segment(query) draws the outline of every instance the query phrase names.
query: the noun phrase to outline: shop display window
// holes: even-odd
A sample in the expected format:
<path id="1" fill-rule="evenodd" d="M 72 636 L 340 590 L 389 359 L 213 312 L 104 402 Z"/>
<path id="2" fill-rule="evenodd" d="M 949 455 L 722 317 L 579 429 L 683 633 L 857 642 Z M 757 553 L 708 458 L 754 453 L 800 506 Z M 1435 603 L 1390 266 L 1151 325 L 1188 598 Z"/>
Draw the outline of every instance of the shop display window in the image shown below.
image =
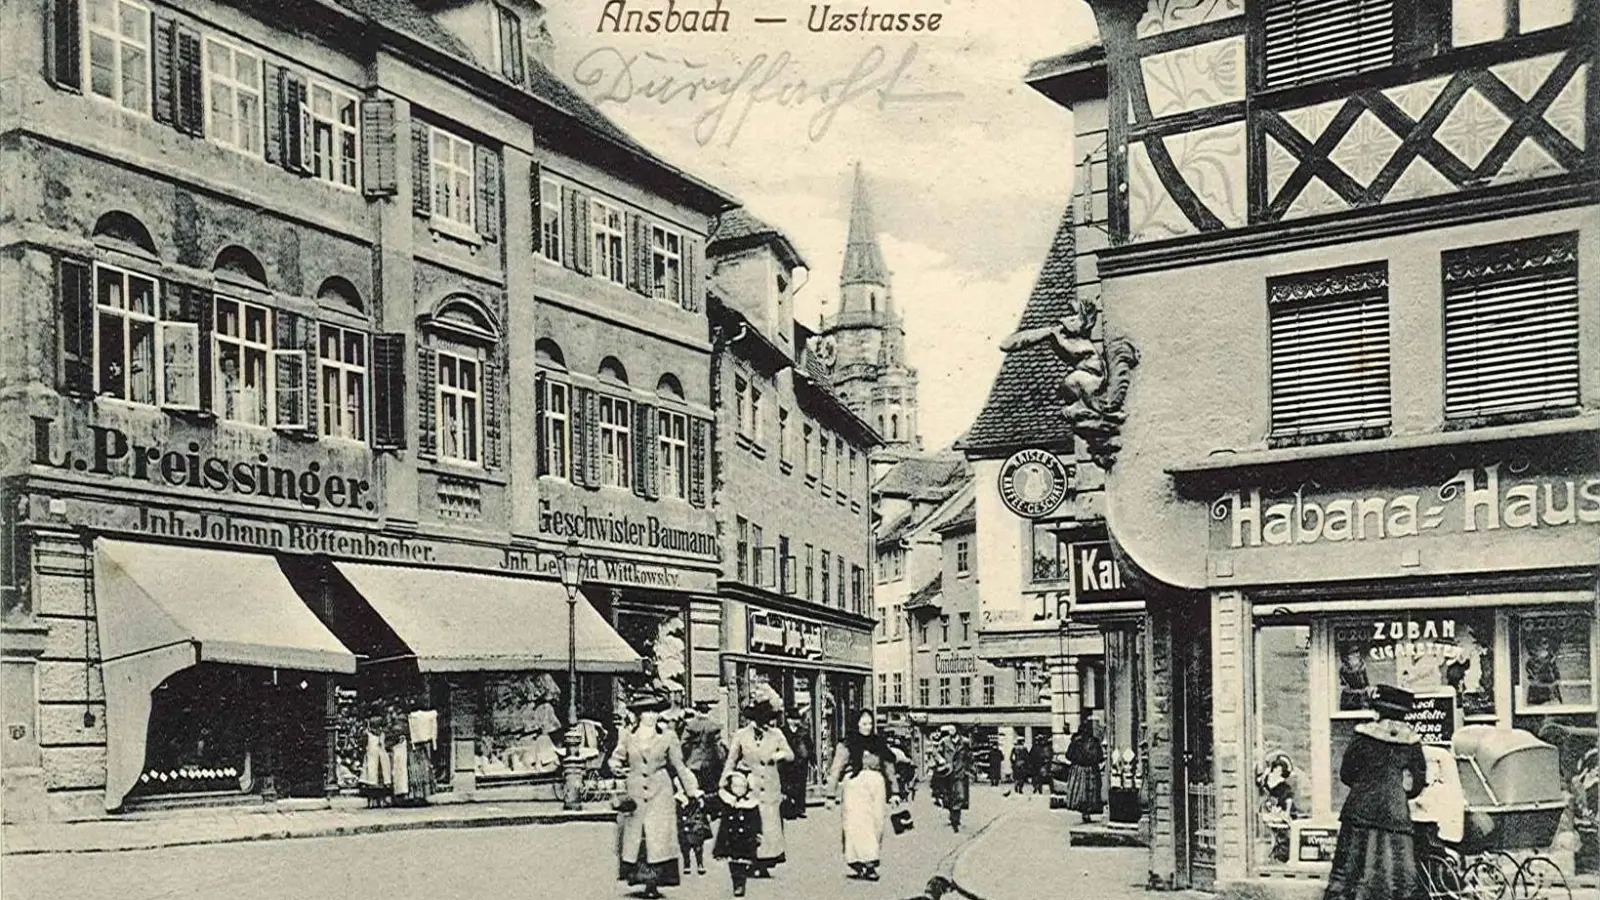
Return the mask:
<path id="1" fill-rule="evenodd" d="M 1332 628 L 1337 680 L 1335 709 L 1340 713 L 1366 713 L 1367 707 L 1366 691 L 1375 684 L 1392 684 L 1416 694 L 1454 693 L 1458 709 L 1468 721 L 1495 718 L 1494 611 L 1488 609 L 1447 611 L 1429 615 L 1407 616 L 1378 615 L 1336 622 Z"/>
<path id="2" fill-rule="evenodd" d="M 1595 708 L 1592 631 L 1591 619 L 1584 615 L 1522 615 L 1515 618 L 1512 667 L 1514 683 L 1514 705 L 1518 714 L 1538 713 L 1593 712 Z"/>
<path id="3" fill-rule="evenodd" d="M 482 779 L 531 778 L 559 773 L 568 712 L 564 673 L 533 672 L 485 675 L 468 694 L 473 695 L 475 714 L 475 771 Z M 610 713 L 602 679 L 579 674 L 579 720 L 591 723 L 583 730 L 584 744 L 580 757 L 598 762 Z"/>
<path id="4" fill-rule="evenodd" d="M 1256 633 L 1256 682 L 1258 747 L 1256 753 L 1257 822 L 1258 857 L 1280 863 L 1289 862 L 1291 821 L 1310 816 L 1312 808 L 1311 779 L 1313 749 L 1311 696 L 1307 688 L 1311 681 L 1312 635 L 1309 624 L 1263 626 Z"/>

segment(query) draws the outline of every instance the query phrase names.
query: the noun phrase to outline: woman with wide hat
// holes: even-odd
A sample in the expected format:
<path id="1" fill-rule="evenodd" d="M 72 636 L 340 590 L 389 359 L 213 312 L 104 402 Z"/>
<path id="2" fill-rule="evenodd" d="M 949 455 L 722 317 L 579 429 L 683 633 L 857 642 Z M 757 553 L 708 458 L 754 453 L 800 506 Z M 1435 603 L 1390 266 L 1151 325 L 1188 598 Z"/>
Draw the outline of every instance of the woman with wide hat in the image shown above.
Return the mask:
<path id="1" fill-rule="evenodd" d="M 1377 685 L 1370 690 L 1370 706 L 1379 719 L 1358 725 L 1341 761 L 1340 779 L 1350 789 L 1340 812 L 1340 828 L 1325 900 L 1409 900 L 1418 894 L 1419 883 L 1409 802 L 1426 787 L 1427 764 L 1418 734 L 1401 719 L 1412 710 L 1413 695 L 1391 685 Z"/>
<path id="2" fill-rule="evenodd" d="M 619 817 L 619 879 L 644 888 L 642 896 L 652 898 L 661 897 L 659 887 L 676 885 L 680 882 L 677 807 L 673 777 L 677 777 L 685 793 L 691 798 L 700 796 L 701 790 L 683 757 L 678 735 L 669 727 L 664 727 L 659 715 L 670 706 L 666 695 L 652 691 L 634 694 L 628 705 L 637 722 L 621 737 L 613 761 L 614 769 L 619 761 L 626 765 L 626 794 Z"/>
<path id="3" fill-rule="evenodd" d="M 747 770 L 752 793 L 758 801 L 762 829 L 757 857 L 750 873 L 755 878 L 770 878 L 770 869 L 786 860 L 781 804 L 783 796 L 779 765 L 794 758 L 793 751 L 783 734 L 775 725 L 781 705 L 774 692 L 758 692 L 744 710 L 746 724 L 734 734 L 724 766 L 722 779 L 737 770 Z"/>

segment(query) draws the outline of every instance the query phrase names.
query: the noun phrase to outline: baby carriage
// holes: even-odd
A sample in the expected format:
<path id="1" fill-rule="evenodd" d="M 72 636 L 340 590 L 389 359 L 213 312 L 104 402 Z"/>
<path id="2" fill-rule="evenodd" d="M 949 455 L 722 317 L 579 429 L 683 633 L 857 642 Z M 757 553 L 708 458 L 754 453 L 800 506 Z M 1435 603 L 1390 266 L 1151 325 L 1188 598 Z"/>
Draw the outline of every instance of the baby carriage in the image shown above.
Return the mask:
<path id="1" fill-rule="evenodd" d="M 1521 730 L 1475 725 L 1457 730 L 1452 745 L 1466 811 L 1460 841 L 1453 850 L 1461 855 L 1452 871 L 1441 872 L 1440 857 L 1435 855 L 1424 865 L 1428 880 L 1452 889 L 1443 893 L 1489 900 L 1532 900 L 1571 900 L 1571 891 L 1564 872 L 1555 861 L 1540 853 L 1552 845 L 1568 804 L 1563 788 L 1556 748 Z"/>

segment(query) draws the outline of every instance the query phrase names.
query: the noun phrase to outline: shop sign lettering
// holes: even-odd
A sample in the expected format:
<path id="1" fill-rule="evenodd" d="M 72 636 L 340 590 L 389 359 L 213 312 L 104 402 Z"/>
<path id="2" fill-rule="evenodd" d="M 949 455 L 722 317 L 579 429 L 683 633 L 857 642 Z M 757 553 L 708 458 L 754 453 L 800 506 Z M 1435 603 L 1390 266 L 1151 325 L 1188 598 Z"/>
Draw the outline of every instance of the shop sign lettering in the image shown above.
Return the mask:
<path id="1" fill-rule="evenodd" d="M 141 506 L 136 508 L 135 531 L 161 537 L 180 538 L 269 550 L 388 561 L 432 563 L 436 561 L 434 545 L 415 539 L 348 531 L 301 523 L 275 523 L 217 514 L 153 508 Z"/>
<path id="2" fill-rule="evenodd" d="M 812 659 L 821 658 L 824 654 L 824 642 L 821 623 L 809 622 L 765 611 L 751 611 L 749 615 L 748 646 L 749 652 Z"/>
<path id="3" fill-rule="evenodd" d="M 1212 521 L 1227 524 L 1227 539 L 1231 548 L 1378 540 L 1415 536 L 1426 532 L 1467 533 L 1505 529 L 1548 528 L 1600 523 L 1600 476 L 1517 478 L 1520 467 L 1496 465 L 1463 469 L 1432 492 L 1312 499 L 1303 488 L 1281 501 L 1263 497 L 1261 489 L 1229 492 L 1212 504 Z"/>
<path id="4" fill-rule="evenodd" d="M 1424 744 L 1449 745 L 1453 737 L 1455 717 L 1455 694 L 1449 693 L 1415 697 L 1411 711 L 1401 718 L 1410 725 Z"/>
<path id="5" fill-rule="evenodd" d="M 558 537 L 642 547 L 655 550 L 666 550 L 705 556 L 716 556 L 716 536 L 710 533 L 671 527 L 652 514 L 640 520 L 626 515 L 620 516 L 591 511 L 587 504 L 577 511 L 556 510 L 548 499 L 540 499 L 539 505 L 538 527 L 540 532 Z"/>
<path id="6" fill-rule="evenodd" d="M 824 648 L 824 658 L 863 665 L 871 665 L 871 651 L 867 633 L 859 630 L 833 626 L 823 626 Z"/>
<path id="7" fill-rule="evenodd" d="M 1114 557 L 1109 540 L 1070 544 L 1070 553 L 1075 602 L 1084 604 L 1137 599 L 1141 597 L 1125 583 L 1120 565 Z"/>
<path id="8" fill-rule="evenodd" d="M 935 655 L 934 666 L 936 674 L 971 674 L 977 671 L 975 654 L 969 653 L 940 653 Z"/>
<path id="9" fill-rule="evenodd" d="M 681 587 L 681 576 L 677 570 L 661 565 L 598 557 L 585 557 L 582 569 L 582 580 L 655 588 L 674 589 Z M 502 551 L 501 570 L 519 573 L 532 573 L 560 577 L 560 561 L 557 555 L 507 549 Z"/>
<path id="10" fill-rule="evenodd" d="M 1299 830 L 1297 861 L 1304 863 L 1313 863 L 1328 862 L 1332 860 L 1337 843 L 1337 828 L 1323 828 L 1303 827 Z"/>
<path id="11" fill-rule="evenodd" d="M 54 446 L 54 419 L 34 415 L 33 465 L 114 478 L 129 478 L 174 487 L 188 487 L 222 494 L 291 501 L 307 509 L 323 508 L 372 511 L 376 508 L 369 481 L 323 473 L 321 464 L 313 461 L 300 468 L 279 465 L 266 454 L 258 452 L 252 460 L 207 455 L 197 441 L 180 448 L 164 445 L 142 445 L 131 441 L 126 433 L 114 427 L 91 425 L 91 447 L 59 449 Z"/>

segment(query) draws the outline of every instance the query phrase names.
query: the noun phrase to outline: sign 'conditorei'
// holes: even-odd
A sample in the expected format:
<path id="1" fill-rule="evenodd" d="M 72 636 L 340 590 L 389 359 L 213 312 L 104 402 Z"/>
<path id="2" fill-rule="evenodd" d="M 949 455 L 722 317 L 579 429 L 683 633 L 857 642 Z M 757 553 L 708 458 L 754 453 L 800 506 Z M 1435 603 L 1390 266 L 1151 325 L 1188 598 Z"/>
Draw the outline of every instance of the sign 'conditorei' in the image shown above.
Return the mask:
<path id="1" fill-rule="evenodd" d="M 1039 449 L 1025 449 L 1014 454 L 1002 464 L 999 475 L 999 493 L 1002 500 L 1012 512 L 1023 518 L 1036 519 L 1051 515 L 1065 499 L 1069 486 L 1070 474 L 1066 465 L 1053 453 Z"/>
<path id="2" fill-rule="evenodd" d="M 1434 533 L 1468 533 L 1506 529 L 1551 528 L 1600 523 L 1600 475 L 1519 477 L 1515 470 L 1498 463 L 1478 468 L 1464 468 L 1433 491 L 1355 496 L 1314 495 L 1304 487 L 1285 498 L 1264 498 L 1261 488 L 1228 492 L 1211 505 L 1211 519 L 1222 531 L 1216 539 L 1232 549 L 1352 541 L 1376 541 Z"/>

